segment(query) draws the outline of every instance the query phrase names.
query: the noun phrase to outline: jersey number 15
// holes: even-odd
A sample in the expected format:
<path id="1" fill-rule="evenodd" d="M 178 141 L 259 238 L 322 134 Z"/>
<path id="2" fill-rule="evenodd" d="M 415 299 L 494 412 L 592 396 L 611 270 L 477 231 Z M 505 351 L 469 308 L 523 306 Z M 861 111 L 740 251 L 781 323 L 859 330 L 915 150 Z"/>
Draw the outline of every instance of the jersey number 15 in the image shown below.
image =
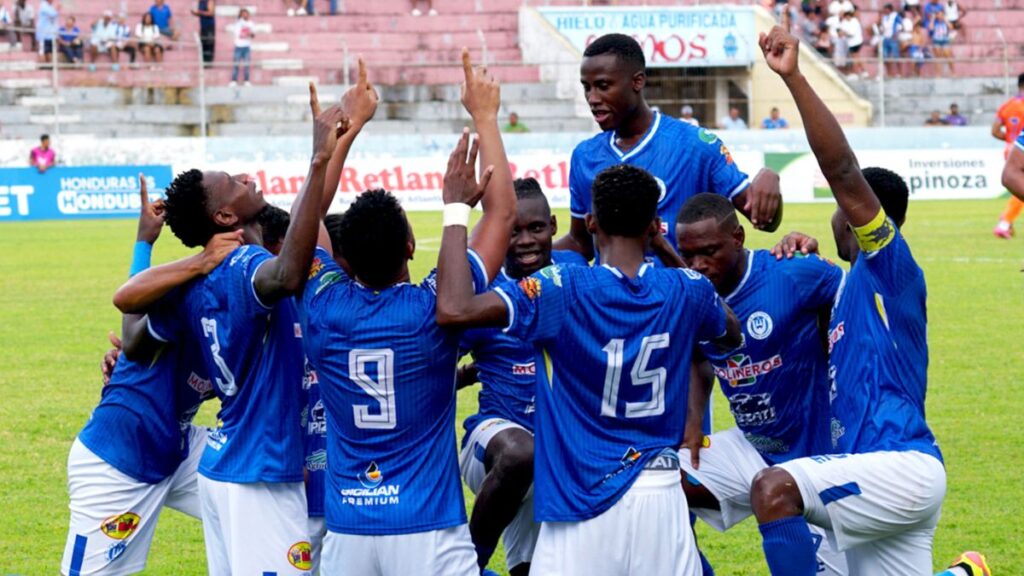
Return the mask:
<path id="1" fill-rule="evenodd" d="M 665 409 L 665 384 L 667 373 L 665 367 L 649 368 L 648 363 L 654 350 L 668 348 L 670 344 L 669 333 L 663 333 L 644 337 L 641 341 L 639 352 L 635 360 L 630 374 L 633 386 L 651 386 L 651 400 L 644 402 L 625 402 L 624 418 L 638 418 L 662 415 Z M 601 416 L 616 418 L 619 391 L 623 365 L 623 355 L 625 347 L 625 339 L 612 339 L 603 349 L 607 356 L 607 366 L 601 410 Z"/>

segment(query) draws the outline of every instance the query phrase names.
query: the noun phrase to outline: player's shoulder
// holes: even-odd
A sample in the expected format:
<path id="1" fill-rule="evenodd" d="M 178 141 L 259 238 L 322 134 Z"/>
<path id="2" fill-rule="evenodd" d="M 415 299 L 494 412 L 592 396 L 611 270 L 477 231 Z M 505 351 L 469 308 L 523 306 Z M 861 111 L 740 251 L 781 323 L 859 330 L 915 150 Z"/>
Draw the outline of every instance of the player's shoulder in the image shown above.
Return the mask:
<path id="1" fill-rule="evenodd" d="M 580 253 L 570 250 L 554 250 L 551 255 L 553 264 L 558 265 L 575 265 L 588 266 L 589 262 Z"/>
<path id="2" fill-rule="evenodd" d="M 577 144 L 573 151 L 572 156 L 574 159 L 578 158 L 582 159 L 600 151 L 607 145 L 611 136 L 610 131 L 602 131 L 588 138 Z"/>

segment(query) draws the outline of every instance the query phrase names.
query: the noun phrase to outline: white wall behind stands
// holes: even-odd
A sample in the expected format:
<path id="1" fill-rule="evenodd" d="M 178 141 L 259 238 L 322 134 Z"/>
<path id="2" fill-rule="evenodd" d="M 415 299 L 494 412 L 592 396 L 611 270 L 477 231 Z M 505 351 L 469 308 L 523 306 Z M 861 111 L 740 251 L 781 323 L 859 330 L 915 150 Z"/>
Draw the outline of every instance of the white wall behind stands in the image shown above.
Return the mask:
<path id="1" fill-rule="evenodd" d="M 173 174 L 191 168 L 253 174 L 268 200 L 285 208 L 291 204 L 307 173 L 312 139 L 292 137 L 256 138 L 164 138 L 99 141 L 89 137 L 67 137 L 53 143 L 63 167 L 169 166 Z M 961 128 L 850 129 L 847 134 L 863 165 L 891 168 L 905 178 L 915 199 L 993 198 L 1005 193 L 1001 183 L 1004 146 L 989 135 L 987 127 Z M 334 209 L 341 210 L 362 190 L 381 187 L 394 191 L 409 210 L 440 209 L 440 192 L 447 157 L 458 136 L 454 134 L 394 136 L 373 136 L 371 125 L 357 143 L 343 173 Z M 731 150 L 738 167 L 753 176 L 764 165 L 780 172 L 786 202 L 830 201 L 830 194 L 801 131 L 757 131 L 718 134 Z M 537 177 L 555 207 L 567 207 L 569 160 L 573 147 L 592 134 L 542 134 L 506 135 L 505 142 L 516 177 Z M 28 151 L 37 143 L 30 141 L 0 141 L 0 176 L 9 168 L 22 168 L 28 165 Z M 13 185 L 29 186 L 33 184 L 0 177 L 0 197 Z M 18 180 L 33 177 L 20 170 Z"/>

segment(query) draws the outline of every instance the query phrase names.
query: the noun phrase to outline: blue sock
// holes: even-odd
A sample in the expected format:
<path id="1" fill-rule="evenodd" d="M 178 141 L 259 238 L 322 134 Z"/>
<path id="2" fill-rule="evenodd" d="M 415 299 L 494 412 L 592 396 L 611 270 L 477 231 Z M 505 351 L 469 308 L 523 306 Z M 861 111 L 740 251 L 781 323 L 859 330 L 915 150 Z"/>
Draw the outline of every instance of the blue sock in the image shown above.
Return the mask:
<path id="1" fill-rule="evenodd" d="M 768 566 L 773 576 L 814 576 L 817 570 L 816 547 L 807 523 L 803 517 L 797 516 L 774 521 L 759 526 L 763 539 L 763 547 Z"/>

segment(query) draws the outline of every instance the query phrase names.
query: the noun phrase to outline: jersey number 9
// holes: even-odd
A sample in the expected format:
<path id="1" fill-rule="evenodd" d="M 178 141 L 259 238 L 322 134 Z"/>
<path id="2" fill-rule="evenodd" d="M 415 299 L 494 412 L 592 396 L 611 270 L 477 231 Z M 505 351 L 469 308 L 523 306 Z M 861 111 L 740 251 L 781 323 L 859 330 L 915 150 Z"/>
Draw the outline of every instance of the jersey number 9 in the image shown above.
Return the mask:
<path id="1" fill-rule="evenodd" d="M 370 405 L 353 405 L 353 414 L 356 427 L 364 429 L 378 429 L 389 430 L 397 426 L 393 375 L 394 371 L 394 352 L 390 349 L 352 349 L 349 355 L 349 373 L 351 380 L 379 404 L 379 412 L 373 413 Z M 370 365 L 376 365 L 376 380 L 366 373 L 366 368 Z"/>

